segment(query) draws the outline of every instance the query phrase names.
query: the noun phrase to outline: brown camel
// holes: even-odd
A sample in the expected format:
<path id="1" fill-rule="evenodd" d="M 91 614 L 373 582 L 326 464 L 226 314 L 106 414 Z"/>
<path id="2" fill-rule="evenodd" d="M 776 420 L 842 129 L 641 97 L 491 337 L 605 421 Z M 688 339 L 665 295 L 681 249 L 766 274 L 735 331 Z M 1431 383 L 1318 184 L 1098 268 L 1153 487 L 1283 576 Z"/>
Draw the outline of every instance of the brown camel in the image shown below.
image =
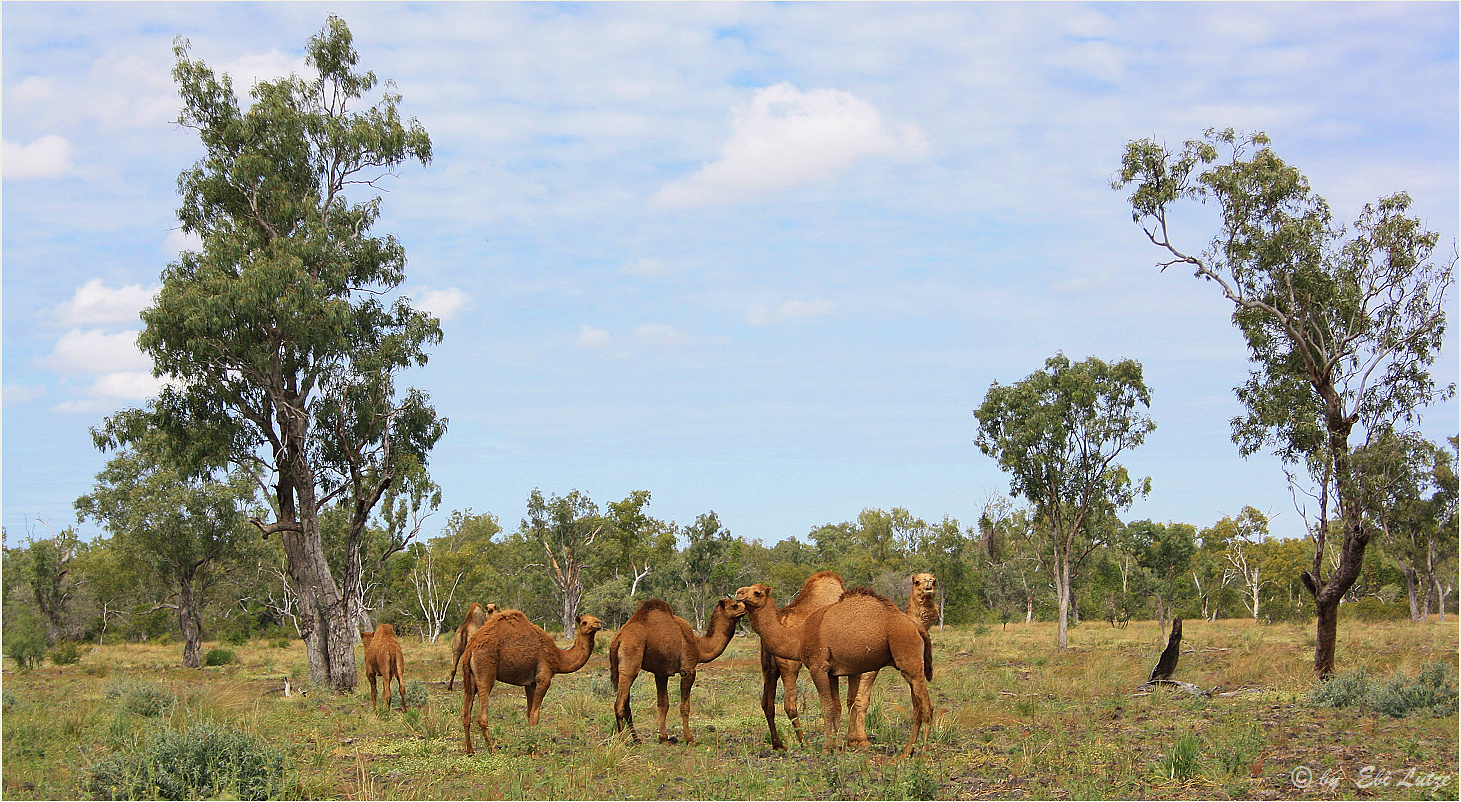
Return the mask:
<path id="1" fill-rule="evenodd" d="M 459 667 L 461 656 L 469 639 L 490 617 L 498 612 L 497 604 L 489 603 L 484 610 L 481 604 L 473 602 L 463 622 L 456 631 L 452 644 L 453 654 L 452 668 L 448 683 L 448 691 L 452 690 L 455 676 Z"/>
<path id="2" fill-rule="evenodd" d="M 860 676 L 862 689 L 849 713 L 848 745 L 867 744 L 865 717 L 871 681 L 883 666 L 894 665 L 909 684 L 914 712 L 914 727 L 902 754 L 912 754 L 924 725 L 932 725 L 932 706 L 926 682 L 932 677 L 932 651 L 928 634 L 889 599 L 863 587 L 847 590 L 838 602 L 814 611 L 799 628 L 788 628 L 779 621 L 770 588 L 761 583 L 737 590 L 736 599 L 747 605 L 751 627 L 760 635 L 763 647 L 777 657 L 797 657 L 808 669 L 823 705 L 825 733 L 824 748 L 830 752 L 835 746 L 841 713 L 837 677 L 850 676 L 849 685 Z"/>
<path id="3" fill-rule="evenodd" d="M 385 702 L 389 710 L 390 704 L 392 678 L 394 678 L 400 693 L 402 711 L 406 708 L 403 680 L 403 654 L 392 625 L 387 623 L 380 623 L 374 632 L 361 632 L 365 652 L 364 659 L 367 675 L 371 688 L 372 710 L 377 709 L 377 676 L 384 677 Z"/>
<path id="4" fill-rule="evenodd" d="M 792 724 L 799 743 L 806 743 L 799 719 L 797 679 L 801 666 L 799 659 L 779 657 L 771 654 L 763 644 L 760 649 L 760 659 L 763 678 L 763 690 L 761 705 L 766 718 L 773 748 L 780 750 L 785 747 L 775 722 L 775 698 L 778 679 L 782 682 L 784 711 Z M 799 627 L 813 611 L 832 604 L 840 599 L 845 589 L 842 577 L 834 571 L 823 571 L 810 575 L 793 601 L 776 612 L 780 624 L 789 628 Z M 858 684 L 856 679 L 849 681 L 849 708 L 858 690 Z"/>
<path id="5" fill-rule="evenodd" d="M 488 703 L 493 684 L 498 681 L 525 687 L 529 726 L 537 724 L 542 703 L 554 675 L 575 672 L 587 662 L 592 652 L 596 633 L 603 628 L 599 619 L 590 615 L 578 616 L 573 646 L 565 650 L 558 649 L 552 637 L 531 622 L 519 610 L 505 609 L 492 616 L 469 640 L 462 659 L 464 698 L 462 718 L 466 744 L 466 755 L 474 754 L 470 725 L 474 697 L 481 697 L 476 720 L 489 749 L 495 748 L 488 730 Z"/>
<path id="6" fill-rule="evenodd" d="M 686 745 L 694 742 L 689 723 L 690 693 L 694 683 L 698 664 L 711 662 L 721 655 L 733 636 L 737 619 L 746 613 L 744 605 L 726 598 L 718 601 L 704 636 L 696 636 L 687 620 L 675 615 L 667 603 L 659 599 L 650 599 L 643 602 L 635 613 L 616 634 L 609 647 L 610 685 L 618 690 L 615 706 L 616 732 L 622 731 L 626 722 L 635 744 L 642 742 L 634 726 L 629 700 L 631 687 L 641 670 L 654 674 L 657 688 L 657 715 L 660 743 L 669 742 L 666 722 L 669 705 L 667 683 L 671 675 L 680 674 L 680 711 Z"/>
<path id="7" fill-rule="evenodd" d="M 937 601 L 937 579 L 932 573 L 920 572 L 912 575 L 907 612 L 926 631 L 930 630 L 939 619 L 939 609 Z"/>

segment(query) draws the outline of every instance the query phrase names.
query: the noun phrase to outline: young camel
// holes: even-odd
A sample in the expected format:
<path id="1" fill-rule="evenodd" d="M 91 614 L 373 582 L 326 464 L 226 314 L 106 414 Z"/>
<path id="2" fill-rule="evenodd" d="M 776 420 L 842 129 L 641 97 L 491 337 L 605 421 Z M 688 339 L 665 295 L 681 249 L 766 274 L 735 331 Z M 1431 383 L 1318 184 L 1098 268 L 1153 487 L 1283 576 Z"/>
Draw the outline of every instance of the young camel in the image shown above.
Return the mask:
<path id="1" fill-rule="evenodd" d="M 823 706 L 825 733 L 824 750 L 835 749 L 841 714 L 837 677 L 849 676 L 849 684 L 862 675 L 873 674 L 872 678 L 862 677 L 861 686 L 869 689 L 877 671 L 890 664 L 895 666 L 910 685 L 915 725 L 902 754 L 912 754 L 924 725 L 932 725 L 932 706 L 926 682 L 932 677 L 932 651 L 928 634 L 890 600 L 862 587 L 848 590 L 838 602 L 813 612 L 799 628 L 788 628 L 779 622 L 770 588 L 760 583 L 737 590 L 736 599 L 746 605 L 752 629 L 760 635 L 763 646 L 778 657 L 797 657 L 809 670 Z M 853 709 L 849 711 L 848 745 L 867 744 L 865 717 L 869 693 L 857 693 Z"/>
<path id="2" fill-rule="evenodd" d="M 554 675 L 578 671 L 588 660 L 592 652 L 596 633 L 603 628 L 599 619 L 590 615 L 578 616 L 573 646 L 565 650 L 558 649 L 551 636 L 532 623 L 519 610 L 503 609 L 493 616 L 469 640 L 462 659 L 464 697 L 462 717 L 467 755 L 474 754 L 470 725 L 474 697 L 481 697 L 476 719 L 488 749 L 496 748 L 488 731 L 488 703 L 493 684 L 498 681 L 524 687 L 527 700 L 528 724 L 536 727 L 543 700 Z"/>
<path id="3" fill-rule="evenodd" d="M 783 751 L 785 747 L 775 722 L 775 698 L 778 679 L 783 683 L 783 709 L 791 722 L 799 743 L 806 743 L 799 719 L 797 678 L 801 668 L 800 659 L 775 656 L 763 644 L 760 648 L 760 660 L 763 677 L 763 692 L 760 705 L 766 718 L 773 748 Z M 776 611 L 777 619 L 787 628 L 798 628 L 813 611 L 831 605 L 840 599 L 845 589 L 842 577 L 834 571 L 822 571 L 808 577 L 801 590 L 790 604 Z M 848 706 L 852 708 L 858 689 L 858 680 L 849 680 Z"/>
<path id="4" fill-rule="evenodd" d="M 453 690 L 454 678 L 459 667 L 461 656 L 469 639 L 490 617 L 498 612 L 497 604 L 489 603 L 484 610 L 481 604 L 473 602 L 463 622 L 456 631 L 453 641 L 453 659 L 451 672 L 448 683 L 448 691 Z"/>
<path id="5" fill-rule="evenodd" d="M 912 575 L 910 592 L 907 610 L 908 615 L 920 624 L 925 631 L 929 631 L 939 620 L 939 609 L 937 601 L 937 579 L 932 573 L 920 572 Z"/>
<path id="6" fill-rule="evenodd" d="M 694 742 L 689 723 L 690 693 L 694 683 L 698 664 L 711 662 L 721 655 L 733 636 L 737 619 L 746 613 L 744 605 L 726 598 L 718 601 L 704 636 L 696 636 L 687 620 L 675 615 L 667 603 L 659 599 L 650 599 L 643 602 L 635 613 L 616 634 L 609 647 L 610 684 L 617 690 L 615 708 L 616 732 L 622 731 L 626 722 L 635 744 L 642 742 L 634 726 L 629 700 L 631 687 L 641 670 L 654 674 L 657 688 L 657 717 L 660 743 L 669 742 L 666 720 L 669 706 L 667 685 L 670 675 L 680 674 L 680 711 L 686 745 Z"/>
<path id="7" fill-rule="evenodd" d="M 403 680 L 403 654 L 392 625 L 387 623 L 380 623 L 374 632 L 361 632 L 367 677 L 370 682 L 372 709 L 377 710 L 377 676 L 384 677 L 386 707 L 390 708 L 391 682 L 394 677 L 400 694 L 402 711 L 406 709 Z"/>

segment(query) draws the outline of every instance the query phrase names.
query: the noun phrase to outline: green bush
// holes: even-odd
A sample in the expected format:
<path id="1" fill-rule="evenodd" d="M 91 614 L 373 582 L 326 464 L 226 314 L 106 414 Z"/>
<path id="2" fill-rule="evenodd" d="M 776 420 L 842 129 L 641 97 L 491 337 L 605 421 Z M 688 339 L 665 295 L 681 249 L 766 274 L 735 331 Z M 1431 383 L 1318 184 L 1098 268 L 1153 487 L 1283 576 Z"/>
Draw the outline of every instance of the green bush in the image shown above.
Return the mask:
<path id="1" fill-rule="evenodd" d="M 236 662 L 236 656 L 234 652 L 230 650 L 222 648 L 215 648 L 208 651 L 204 657 L 203 662 L 204 666 L 220 666 L 230 664 Z"/>
<path id="2" fill-rule="evenodd" d="M 281 649 L 285 649 L 289 647 L 290 643 L 289 638 L 280 638 L 273 640 L 271 644 L 273 648 Z"/>
<path id="3" fill-rule="evenodd" d="M 226 634 L 223 639 L 226 644 L 237 646 L 246 646 L 249 640 L 249 631 L 245 628 L 240 628 Z"/>
<path id="4" fill-rule="evenodd" d="M 1311 702 L 1317 706 L 1330 707 L 1360 706 L 1362 710 L 1373 710 L 1395 718 L 1403 718 L 1417 712 L 1442 717 L 1457 713 L 1458 691 L 1456 678 L 1449 665 L 1437 662 L 1423 664 L 1418 677 L 1412 678 L 1399 673 L 1387 679 L 1379 680 L 1371 678 L 1361 669 L 1336 675 L 1318 684 L 1311 693 Z"/>
<path id="5" fill-rule="evenodd" d="M 21 670 L 28 670 L 39 665 L 45 656 L 47 645 L 47 639 L 40 621 L 35 615 L 28 612 L 22 612 L 8 615 L 5 623 L 3 647 L 5 655 L 14 659 Z"/>
<path id="6" fill-rule="evenodd" d="M 120 699 L 122 711 L 146 717 L 159 717 L 170 711 L 176 702 L 176 697 L 155 683 L 117 679 L 108 683 L 103 692 L 109 698 Z"/>
<path id="7" fill-rule="evenodd" d="M 49 656 L 53 663 L 59 666 L 66 665 L 73 665 L 79 662 L 82 654 L 78 645 L 74 642 L 67 641 L 60 643 L 50 651 Z"/>
<path id="8" fill-rule="evenodd" d="M 1365 622 L 1399 621 L 1408 619 L 1410 615 L 1408 601 L 1387 601 L 1381 598 L 1370 596 L 1351 603 L 1342 604 L 1339 609 L 1340 620 L 1355 620 Z"/>
<path id="9" fill-rule="evenodd" d="M 249 800 L 285 797 L 287 758 L 284 750 L 246 733 L 209 721 L 193 721 L 185 730 L 159 725 L 144 742 L 134 739 L 91 767 L 88 789 L 97 799 L 187 799 L 214 798 L 226 795 Z"/>
<path id="10" fill-rule="evenodd" d="M 429 700 L 428 688 L 424 682 L 418 679 L 414 679 L 404 684 L 403 693 L 408 707 L 417 708 L 423 708 L 428 704 Z"/>

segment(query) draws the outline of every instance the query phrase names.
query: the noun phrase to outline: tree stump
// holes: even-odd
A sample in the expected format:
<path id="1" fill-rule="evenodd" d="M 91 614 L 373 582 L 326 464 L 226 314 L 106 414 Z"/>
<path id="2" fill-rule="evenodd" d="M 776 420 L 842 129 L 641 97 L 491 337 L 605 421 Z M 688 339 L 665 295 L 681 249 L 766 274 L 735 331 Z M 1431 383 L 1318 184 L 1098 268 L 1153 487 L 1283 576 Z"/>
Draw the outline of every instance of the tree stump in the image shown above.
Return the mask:
<path id="1" fill-rule="evenodd" d="M 1171 631 L 1167 645 L 1149 678 L 1148 683 L 1160 680 L 1170 680 L 1176 668 L 1180 652 L 1180 644 L 1182 636 L 1182 619 L 1174 617 Z"/>

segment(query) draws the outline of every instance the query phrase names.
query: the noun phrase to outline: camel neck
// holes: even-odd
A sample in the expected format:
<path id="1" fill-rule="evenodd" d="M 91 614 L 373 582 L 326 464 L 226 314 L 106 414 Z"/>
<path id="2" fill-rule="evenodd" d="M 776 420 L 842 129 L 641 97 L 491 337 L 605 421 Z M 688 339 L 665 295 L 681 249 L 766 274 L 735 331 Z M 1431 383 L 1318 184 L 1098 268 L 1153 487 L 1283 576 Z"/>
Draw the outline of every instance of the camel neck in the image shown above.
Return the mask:
<path id="1" fill-rule="evenodd" d="M 766 604 L 751 609 L 749 616 L 752 629 L 757 632 L 765 649 L 776 657 L 795 660 L 800 659 L 800 628 L 788 627 L 781 623 L 773 600 L 768 598 Z"/>
<path id="2" fill-rule="evenodd" d="M 558 650 L 559 673 L 573 673 L 584 666 L 592 653 L 596 633 L 591 631 L 586 633 L 582 632 L 577 633 L 571 647 L 565 650 Z"/>
<path id="3" fill-rule="evenodd" d="M 698 662 L 705 663 L 716 659 L 722 654 L 733 636 L 735 628 L 735 619 L 725 614 L 721 608 L 717 607 L 711 618 L 704 636 L 697 637 L 697 646 L 699 654 Z"/>

